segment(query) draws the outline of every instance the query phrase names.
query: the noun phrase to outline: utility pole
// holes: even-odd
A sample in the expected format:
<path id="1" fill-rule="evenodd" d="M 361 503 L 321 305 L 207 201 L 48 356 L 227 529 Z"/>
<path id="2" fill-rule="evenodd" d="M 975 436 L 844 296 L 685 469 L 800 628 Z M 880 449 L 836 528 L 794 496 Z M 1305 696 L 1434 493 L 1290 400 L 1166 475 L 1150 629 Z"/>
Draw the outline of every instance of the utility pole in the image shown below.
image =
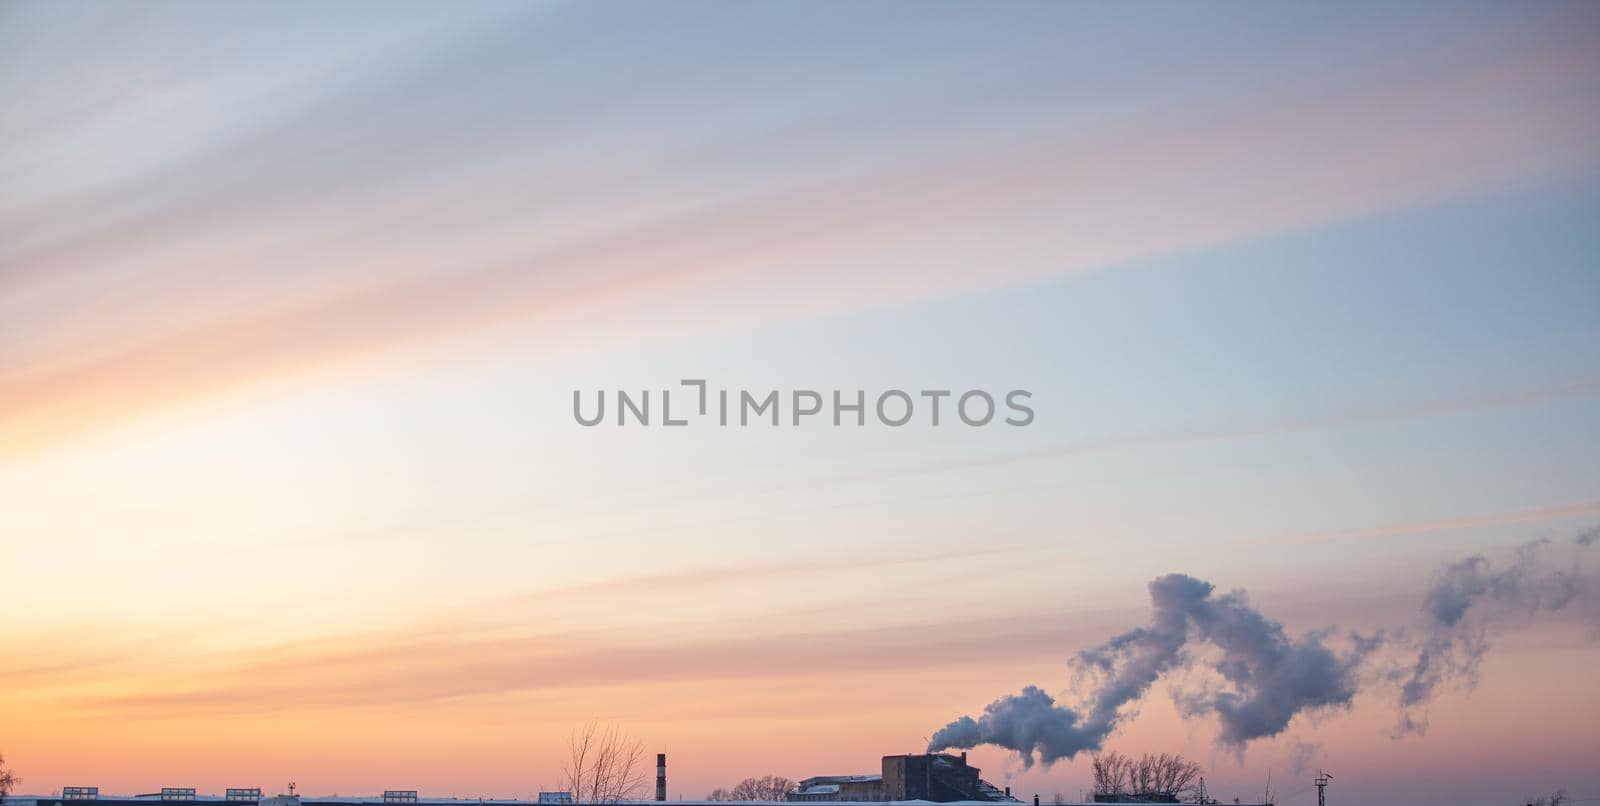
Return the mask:
<path id="1" fill-rule="evenodd" d="M 1325 771 L 1320 771 L 1318 775 L 1313 781 L 1318 791 L 1318 806 L 1326 806 L 1325 790 L 1328 785 L 1333 779 L 1332 775 Z"/>

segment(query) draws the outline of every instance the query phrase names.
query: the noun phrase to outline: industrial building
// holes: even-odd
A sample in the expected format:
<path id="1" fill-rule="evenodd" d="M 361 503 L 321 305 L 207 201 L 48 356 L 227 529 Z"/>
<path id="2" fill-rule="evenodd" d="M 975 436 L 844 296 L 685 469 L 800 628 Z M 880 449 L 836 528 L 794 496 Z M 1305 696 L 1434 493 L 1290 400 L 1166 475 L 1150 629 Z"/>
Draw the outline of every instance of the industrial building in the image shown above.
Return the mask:
<path id="1" fill-rule="evenodd" d="M 968 764 L 966 752 L 959 755 L 944 754 L 889 755 L 881 757 L 881 774 L 819 776 L 803 779 L 787 797 L 790 802 L 878 802 L 911 800 L 937 802 L 1017 802 L 1010 793 L 983 780 L 979 769 Z"/>

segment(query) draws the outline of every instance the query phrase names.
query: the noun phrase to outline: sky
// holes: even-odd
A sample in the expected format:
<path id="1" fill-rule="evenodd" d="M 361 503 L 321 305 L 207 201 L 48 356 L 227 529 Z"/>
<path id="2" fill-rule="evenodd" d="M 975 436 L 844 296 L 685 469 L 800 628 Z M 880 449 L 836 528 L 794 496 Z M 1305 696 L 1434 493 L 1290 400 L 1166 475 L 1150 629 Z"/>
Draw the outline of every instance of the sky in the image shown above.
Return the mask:
<path id="1" fill-rule="evenodd" d="M 1068 660 L 1148 618 L 1150 580 L 1180 572 L 1235 590 L 1295 636 L 1329 627 L 1414 639 L 1440 569 L 1473 554 L 1503 568 L 1529 540 L 1552 540 L 1545 561 L 1592 584 L 1595 559 L 1570 541 L 1600 520 L 1600 9 L 1592 4 L 794 3 L 12 2 L 0 4 L 0 618 L 0 752 L 31 794 L 84 784 L 119 793 L 253 786 L 331 795 L 417 788 L 428 795 L 521 796 L 556 785 L 565 737 L 588 720 L 616 724 L 669 758 L 670 794 L 693 798 L 747 776 L 875 772 L 881 754 L 922 751 L 940 726 L 1032 684 L 1073 703 L 1083 690 Z M 1207 665 L 1157 683 L 1106 743 L 1111 750 L 1180 752 L 1203 763 L 1213 795 L 1257 798 L 1270 771 L 1280 804 L 1306 806 L 1316 768 L 1335 771 L 1334 799 L 1507 805 L 1555 789 L 1600 799 L 1600 645 L 1593 615 L 1571 606 L 1483 623 L 1483 664 L 1427 706 L 1428 731 L 1395 737 L 1396 688 L 1376 657 L 1350 703 L 1297 714 L 1282 733 L 1235 748 L 1220 742 L 1216 719 L 1180 708 Z M 1031 425 L 847 426 L 578 426 L 572 394 L 674 389 L 688 377 L 728 390 L 1028 389 Z M 1007 749 L 974 748 L 985 777 L 1022 793 L 1077 798 L 1089 783 L 1085 757 L 1029 767 Z"/>

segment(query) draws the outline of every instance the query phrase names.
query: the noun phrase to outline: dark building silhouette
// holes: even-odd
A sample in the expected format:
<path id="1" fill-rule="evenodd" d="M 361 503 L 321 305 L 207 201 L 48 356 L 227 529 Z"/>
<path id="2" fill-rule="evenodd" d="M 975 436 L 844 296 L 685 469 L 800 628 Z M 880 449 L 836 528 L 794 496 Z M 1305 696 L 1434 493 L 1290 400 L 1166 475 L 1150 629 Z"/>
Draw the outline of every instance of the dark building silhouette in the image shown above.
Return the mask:
<path id="1" fill-rule="evenodd" d="M 882 757 L 881 775 L 818 776 L 802 780 L 796 790 L 787 795 L 787 800 L 799 802 L 849 801 L 870 802 L 920 800 L 935 802 L 970 801 L 1017 802 L 1008 793 L 981 779 L 979 769 L 968 765 L 966 752 L 959 755 L 941 754 L 894 755 Z"/>

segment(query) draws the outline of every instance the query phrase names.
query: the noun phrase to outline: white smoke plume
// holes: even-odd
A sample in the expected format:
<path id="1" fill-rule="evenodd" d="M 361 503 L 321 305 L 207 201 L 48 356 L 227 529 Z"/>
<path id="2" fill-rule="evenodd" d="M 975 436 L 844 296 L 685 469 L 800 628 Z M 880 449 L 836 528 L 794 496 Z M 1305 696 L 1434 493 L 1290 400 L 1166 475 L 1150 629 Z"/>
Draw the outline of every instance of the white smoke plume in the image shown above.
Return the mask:
<path id="1" fill-rule="evenodd" d="M 1582 552 L 1600 540 L 1600 528 L 1594 528 L 1574 538 L 1575 555 L 1568 567 L 1553 569 L 1548 558 L 1553 543 L 1546 539 L 1519 546 L 1510 564 L 1501 567 L 1479 554 L 1444 567 L 1424 597 L 1422 633 L 1416 648 L 1416 659 L 1402 672 L 1396 735 L 1426 732 L 1426 719 L 1421 713 L 1440 687 L 1457 681 L 1474 686 L 1493 630 L 1502 624 L 1548 612 L 1575 609 L 1600 630 L 1600 586 L 1592 575 L 1585 574 L 1580 564 Z"/>
<path id="2" fill-rule="evenodd" d="M 1094 681 L 1088 696 L 1075 706 L 1063 705 L 1035 685 L 994 701 L 978 717 L 963 716 L 937 731 L 929 742 L 929 752 L 990 744 L 1016 751 L 1027 768 L 1098 751 L 1132 709 L 1166 673 L 1200 663 L 1191 649 L 1210 647 L 1205 662 L 1216 674 L 1214 683 L 1176 698 L 1185 716 L 1216 716 L 1221 744 L 1239 753 L 1252 740 L 1279 735 L 1300 714 L 1351 706 L 1363 680 L 1359 667 L 1383 646 L 1408 653 L 1401 671 L 1377 677 L 1400 686 L 1401 724 L 1397 734 L 1420 731 L 1425 725 L 1418 714 L 1439 686 L 1459 678 L 1472 681 L 1486 650 L 1491 626 L 1513 614 L 1533 615 L 1582 605 L 1600 637 L 1600 582 L 1583 572 L 1576 557 L 1569 568 L 1550 571 L 1544 557 L 1548 540 L 1522 546 L 1509 567 L 1499 568 L 1480 555 L 1446 566 L 1424 597 L 1424 624 L 1420 639 L 1406 639 L 1401 632 L 1368 636 L 1352 633 L 1337 646 L 1330 627 L 1291 637 L 1282 625 L 1252 607 L 1242 589 L 1218 595 L 1211 583 L 1181 574 L 1161 576 L 1150 583 L 1151 622 L 1077 654 L 1071 664 Z M 1600 527 L 1573 540 L 1577 553 L 1600 541 Z"/>
<path id="3" fill-rule="evenodd" d="M 1153 610 L 1150 624 L 1114 637 L 1100 646 L 1079 653 L 1072 663 L 1099 681 L 1081 710 L 1062 705 L 1035 686 L 991 703 L 979 718 L 962 717 L 934 734 L 929 751 L 991 743 L 1017 751 L 1027 767 L 1037 758 L 1047 765 L 1085 751 L 1096 752 L 1125 715 L 1123 707 L 1139 701 L 1166 671 L 1192 663 L 1187 647 L 1204 644 L 1221 650 L 1213 668 L 1227 684 L 1186 698 L 1186 711 L 1216 713 L 1222 726 L 1221 741 L 1238 749 L 1250 740 L 1278 734 L 1301 711 L 1349 705 L 1357 689 L 1355 670 L 1376 642 L 1354 636 L 1353 648 L 1340 653 L 1326 644 L 1329 631 L 1316 631 L 1292 639 L 1281 625 L 1251 607 L 1243 590 L 1215 596 L 1212 584 L 1178 573 L 1154 579 L 1149 586 Z"/>
<path id="4" fill-rule="evenodd" d="M 1098 750 L 1114 723 L 1086 724 L 1075 710 L 1057 704 L 1049 694 L 1034 686 L 1027 686 L 1018 694 L 1005 696 L 989 704 L 979 718 L 964 716 L 938 731 L 930 741 L 929 752 L 951 748 L 969 748 L 981 744 L 993 744 L 1017 751 L 1026 767 L 1033 766 L 1035 753 L 1047 765 L 1064 758 L 1070 759 L 1079 752 Z"/>

